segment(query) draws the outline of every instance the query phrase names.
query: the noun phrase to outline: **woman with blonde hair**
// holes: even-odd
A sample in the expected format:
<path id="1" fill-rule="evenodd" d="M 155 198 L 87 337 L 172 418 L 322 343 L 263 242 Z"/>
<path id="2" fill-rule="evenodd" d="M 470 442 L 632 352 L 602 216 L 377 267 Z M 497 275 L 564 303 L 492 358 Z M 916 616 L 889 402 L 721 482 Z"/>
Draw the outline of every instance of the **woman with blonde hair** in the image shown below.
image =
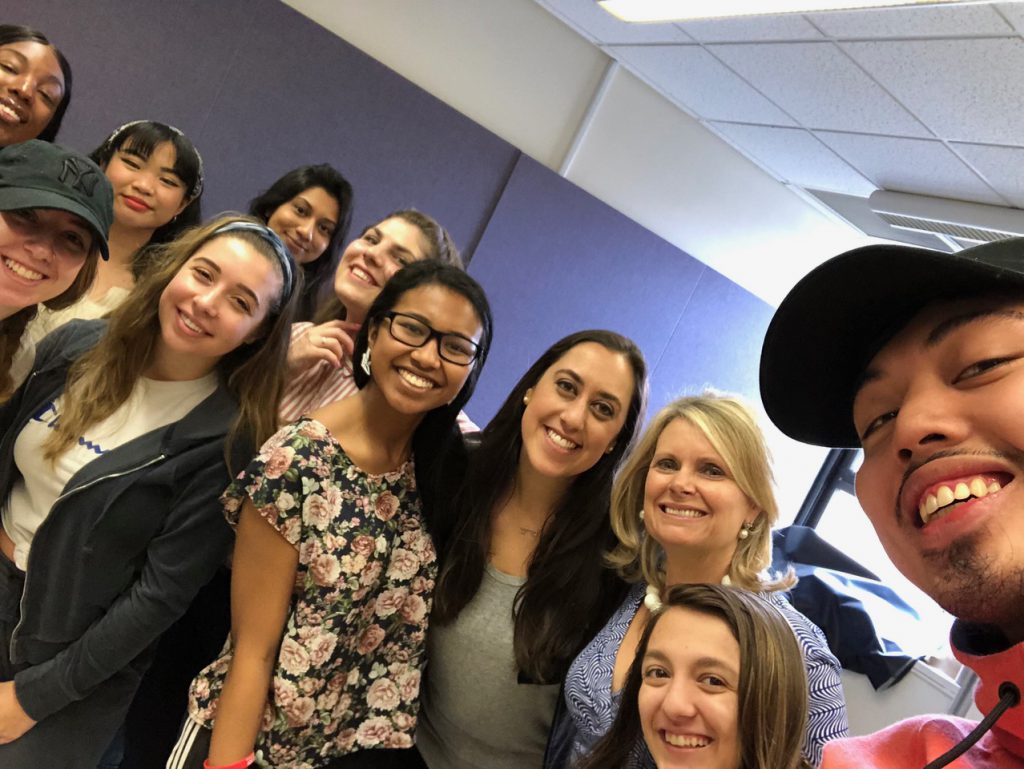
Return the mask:
<path id="1" fill-rule="evenodd" d="M 571 753 L 579 759 L 610 727 L 642 630 L 651 612 L 659 608 L 665 589 L 681 584 L 720 583 L 750 591 L 782 612 L 795 633 L 803 654 L 809 688 L 810 711 L 803 750 L 810 763 L 819 764 L 824 743 L 848 732 L 838 661 L 829 651 L 821 631 L 792 607 L 782 594 L 796 582 L 792 575 L 771 575 L 766 571 L 771 561 L 771 528 L 778 518 L 767 448 L 751 412 L 736 398 L 708 393 L 673 401 L 656 415 L 617 479 L 612 498 L 612 527 L 619 541 L 606 559 L 634 588 L 616 614 L 572 664 L 566 684 L 566 704 L 575 728 Z M 649 759 L 638 766 L 653 766 Z"/>
<path id="2" fill-rule="evenodd" d="M 651 756 L 658 769 L 689 766 L 696 755 L 706 769 L 810 769 L 801 752 L 807 718 L 807 686 L 799 647 L 786 619 L 775 607 L 746 591 L 708 584 L 674 586 L 667 591 L 664 605 L 647 622 L 622 692 L 622 704 L 608 733 L 578 769 L 621 769 L 639 749 Z"/>
<path id="3" fill-rule="evenodd" d="M 218 513 L 217 497 L 256 446 L 276 429 L 276 408 L 296 294 L 294 263 L 275 234 L 252 218 L 227 215 L 164 246 L 161 260 L 109 320 L 73 321 L 48 336 L 39 347 L 32 374 L 0 412 L 0 499 L 4 500 L 0 541 L 0 765 L 7 769 L 36 769 L 42 766 L 94 769 L 122 721 L 161 634 L 180 616 L 227 555 L 232 533 Z"/>

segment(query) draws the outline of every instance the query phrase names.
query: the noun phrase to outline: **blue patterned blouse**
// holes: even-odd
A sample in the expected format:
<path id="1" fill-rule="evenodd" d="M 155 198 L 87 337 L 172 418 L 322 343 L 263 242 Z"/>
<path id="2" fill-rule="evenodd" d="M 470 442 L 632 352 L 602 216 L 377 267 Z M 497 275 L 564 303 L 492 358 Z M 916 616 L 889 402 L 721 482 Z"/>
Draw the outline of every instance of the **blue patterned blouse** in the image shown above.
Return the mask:
<path id="1" fill-rule="evenodd" d="M 565 695 L 567 710 L 574 723 L 575 738 L 572 750 L 572 763 L 590 751 L 612 724 L 619 705 L 619 692 L 612 692 L 612 678 L 616 656 L 630 624 L 639 608 L 646 592 L 646 584 L 641 583 L 634 586 L 623 604 L 604 627 L 576 658 L 570 667 L 565 685 Z M 820 764 L 824 743 L 847 735 L 848 727 L 846 708 L 840 677 L 840 663 L 830 652 L 821 630 L 798 611 L 778 592 L 758 593 L 761 598 L 779 609 L 794 631 L 806 664 L 809 687 L 809 716 L 803 753 L 815 767 Z M 654 762 L 643 746 L 638 746 L 629 769 L 655 769 Z"/>

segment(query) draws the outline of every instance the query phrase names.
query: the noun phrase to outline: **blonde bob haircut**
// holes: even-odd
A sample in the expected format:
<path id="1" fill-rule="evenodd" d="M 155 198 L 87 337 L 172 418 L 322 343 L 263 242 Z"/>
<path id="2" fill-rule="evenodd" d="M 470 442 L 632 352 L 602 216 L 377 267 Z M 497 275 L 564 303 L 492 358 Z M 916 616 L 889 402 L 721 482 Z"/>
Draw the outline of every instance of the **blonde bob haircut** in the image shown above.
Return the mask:
<path id="1" fill-rule="evenodd" d="M 664 551 L 654 538 L 647 535 L 639 513 L 644 507 L 646 477 L 660 436 L 668 425 L 678 419 L 684 419 L 699 430 L 725 462 L 728 474 L 759 511 L 747 538 L 739 539 L 727 573 L 732 585 L 755 591 L 772 591 L 791 588 L 796 581 L 791 571 L 781 576 L 767 574 L 772 554 L 771 530 L 778 519 L 778 509 L 772 488 L 773 480 L 769 453 L 762 433 L 748 407 L 734 397 L 707 391 L 700 395 L 680 398 L 667 405 L 656 414 L 617 477 L 612 493 L 611 524 L 619 543 L 606 555 L 606 562 L 630 582 L 643 581 L 664 590 Z"/>

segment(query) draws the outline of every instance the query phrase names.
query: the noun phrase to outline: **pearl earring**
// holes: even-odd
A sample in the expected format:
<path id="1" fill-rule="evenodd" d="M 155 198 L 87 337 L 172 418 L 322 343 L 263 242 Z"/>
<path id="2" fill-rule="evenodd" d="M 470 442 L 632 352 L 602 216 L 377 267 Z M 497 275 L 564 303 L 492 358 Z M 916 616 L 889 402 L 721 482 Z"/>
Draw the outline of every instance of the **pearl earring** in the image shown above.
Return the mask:
<path id="1" fill-rule="evenodd" d="M 754 528 L 754 525 L 750 523 L 744 523 L 741 529 L 738 534 L 738 538 L 741 540 L 746 540 L 750 535 Z"/>
<path id="2" fill-rule="evenodd" d="M 640 521 L 644 521 L 644 510 L 645 509 L 641 508 L 638 515 Z"/>

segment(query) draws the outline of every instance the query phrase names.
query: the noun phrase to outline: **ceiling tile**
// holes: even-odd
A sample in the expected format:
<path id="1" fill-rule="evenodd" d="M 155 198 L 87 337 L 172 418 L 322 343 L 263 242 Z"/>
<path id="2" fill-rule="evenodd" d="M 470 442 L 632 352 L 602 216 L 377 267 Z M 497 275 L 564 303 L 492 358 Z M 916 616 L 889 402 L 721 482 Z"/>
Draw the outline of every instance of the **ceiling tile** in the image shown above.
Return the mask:
<path id="1" fill-rule="evenodd" d="M 1019 208 L 1024 208 L 1024 149 L 1016 148 L 956 143 L 952 146 L 960 155 L 988 180 L 991 185 L 1013 205 Z"/>
<path id="2" fill-rule="evenodd" d="M 783 14 L 752 18 L 719 19 L 685 23 L 677 25 L 692 37 L 700 42 L 756 42 L 778 40 L 820 40 L 823 36 L 804 18 L 797 14 Z"/>
<path id="3" fill-rule="evenodd" d="M 1024 80 L 1017 75 L 1024 70 L 1024 40 L 1014 39 L 994 39 L 843 43 L 843 47 L 870 73 L 939 137 L 948 140 L 1013 145 L 1024 144 Z"/>
<path id="4" fill-rule="evenodd" d="M 838 38 L 882 38 L 1013 34 L 1013 30 L 989 5 L 954 5 L 944 7 L 896 8 L 811 14 L 807 17 L 827 35 Z"/>
<path id="5" fill-rule="evenodd" d="M 713 129 L 777 175 L 781 180 L 804 187 L 866 197 L 876 190 L 876 186 L 850 166 L 808 131 L 797 128 L 784 128 L 719 122 L 709 124 Z"/>
<path id="6" fill-rule="evenodd" d="M 792 126 L 794 122 L 767 99 L 700 46 L 673 45 L 669 46 L 617 46 L 606 48 L 607 52 L 624 63 L 635 73 L 673 101 L 702 118 Z"/>
<path id="7" fill-rule="evenodd" d="M 944 145 L 938 141 L 820 131 L 815 134 L 833 149 L 851 165 L 882 189 L 1001 205 L 1007 204 Z"/>
<path id="8" fill-rule="evenodd" d="M 927 130 L 870 78 L 832 42 L 814 43 L 719 45 L 709 46 L 708 50 L 724 61 L 756 88 L 808 128 L 881 133 L 909 136 L 927 136 Z M 743 122 L 763 122 L 757 119 L 749 118 Z"/>
<path id="9" fill-rule="evenodd" d="M 692 42 L 691 38 L 673 23 L 634 24 L 621 21 L 599 7 L 594 0 L 536 0 L 537 3 L 592 40 L 600 44 L 656 43 L 669 42 Z"/>
<path id="10" fill-rule="evenodd" d="M 1024 5 L 1017 3 L 1000 3 L 995 6 L 1010 22 L 1015 27 L 1018 32 L 1024 33 Z"/>

